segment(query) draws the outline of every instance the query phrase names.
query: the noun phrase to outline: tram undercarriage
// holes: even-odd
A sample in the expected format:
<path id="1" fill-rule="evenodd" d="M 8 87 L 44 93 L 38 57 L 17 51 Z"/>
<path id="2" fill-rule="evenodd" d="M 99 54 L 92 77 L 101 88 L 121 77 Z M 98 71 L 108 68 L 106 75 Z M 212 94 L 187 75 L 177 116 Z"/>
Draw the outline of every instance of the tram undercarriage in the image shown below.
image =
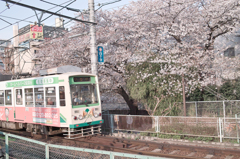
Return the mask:
<path id="1" fill-rule="evenodd" d="M 32 124 L 26 123 L 14 122 L 4 121 L 0 121 L 0 127 L 8 129 L 17 130 L 25 129 L 28 132 L 30 132 L 34 134 L 40 134 L 49 135 L 53 135 L 60 134 L 67 131 L 69 129 L 65 128 L 57 127 L 46 126 L 38 124 Z"/>
<path id="2" fill-rule="evenodd" d="M 66 133 L 63 135 L 67 136 L 64 138 L 70 139 L 74 139 L 83 137 L 90 136 L 98 134 L 102 133 L 101 132 L 101 125 L 91 125 L 93 126 L 89 126 L 78 128 L 68 128 L 65 130 L 62 131 Z"/>
<path id="3" fill-rule="evenodd" d="M 101 125 L 97 125 L 85 127 L 77 128 L 78 129 L 56 127 L 46 126 L 38 124 L 33 124 L 16 122 L 2 121 L 0 121 L 0 127 L 8 129 L 17 130 L 21 130 L 25 129 L 27 133 L 28 132 L 35 134 L 49 135 L 53 135 L 62 134 L 66 136 L 65 138 L 72 139 L 84 137 L 93 135 L 100 134 L 101 132 Z"/>

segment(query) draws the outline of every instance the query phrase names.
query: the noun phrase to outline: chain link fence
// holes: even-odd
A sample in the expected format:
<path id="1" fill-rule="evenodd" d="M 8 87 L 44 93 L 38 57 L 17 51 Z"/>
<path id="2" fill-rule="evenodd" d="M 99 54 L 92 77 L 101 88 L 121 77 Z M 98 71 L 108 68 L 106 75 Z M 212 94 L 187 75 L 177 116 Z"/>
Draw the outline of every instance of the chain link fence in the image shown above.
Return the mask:
<path id="1" fill-rule="evenodd" d="M 104 122 L 102 125 L 102 132 L 106 134 L 109 134 L 111 130 L 111 125 L 110 124 L 112 123 L 108 122 Z M 109 115 L 109 111 L 107 110 L 105 111 L 103 111 L 102 114 L 102 119 L 105 121 L 111 121 L 110 117 L 112 116 Z"/>
<path id="2" fill-rule="evenodd" d="M 8 159 L 11 158 L 24 159 L 28 158 L 35 159 L 44 159 L 42 158 L 51 159 L 63 159 L 61 158 L 68 159 L 110 159 L 114 158 L 119 159 L 165 159 L 167 158 L 159 157 L 155 157 L 142 155 L 138 155 L 108 151 L 90 149 L 74 147 L 69 146 L 65 146 L 50 144 L 45 143 L 19 136 L 2 132 L 0 132 L 0 144 L 1 148 L 0 151 L 4 156 L 1 156 L 1 153 L 0 154 L 0 158 L 4 158 Z"/>
<path id="3" fill-rule="evenodd" d="M 129 131 L 146 132 L 155 133 L 176 134 L 188 135 L 203 136 L 210 137 L 208 136 L 218 137 L 219 131 L 219 129 L 218 118 L 203 118 L 189 117 L 161 116 L 145 116 L 123 115 L 110 115 L 110 119 L 113 119 L 113 121 L 107 122 L 105 119 L 105 122 L 109 123 L 113 123 L 112 125 L 114 130 L 120 131 L 122 130 Z"/>
<path id="4" fill-rule="evenodd" d="M 116 128 L 118 130 L 125 130 L 138 131 L 142 131 L 155 132 L 156 130 L 156 122 L 155 117 L 149 116 L 142 116 L 124 115 L 114 115 L 114 117 L 110 117 L 111 119 L 113 118 L 114 120 L 115 121 L 111 122 L 115 129 Z"/>
<path id="5" fill-rule="evenodd" d="M 1 147 L 0 152 L 0 158 L 3 158 L 5 153 L 5 135 L 1 134 L 0 135 L 0 149 Z"/>
<path id="6" fill-rule="evenodd" d="M 203 137 L 216 137 L 220 139 L 220 143 L 222 140 L 224 138 L 238 139 L 237 140 L 239 144 L 240 124 L 240 119 L 236 113 L 235 118 L 226 118 L 220 117 L 222 118 L 212 117 L 200 117 L 166 116 L 153 116 L 131 115 L 124 115 L 104 114 L 109 117 L 104 119 L 104 123 L 108 123 L 109 128 L 111 133 L 122 131 L 130 131 L 139 132 L 156 133 L 176 135 L 192 136 Z"/>
<path id="7" fill-rule="evenodd" d="M 202 117 L 235 117 L 235 114 L 240 114 L 240 100 L 231 100 L 227 101 L 196 101 L 186 102 L 186 114 L 187 116 Z M 179 116 L 183 116 L 184 110 L 183 112 L 183 105 L 181 105 L 180 108 L 180 110 L 182 110 L 179 114 Z"/>
<path id="8" fill-rule="evenodd" d="M 36 143 L 32 143 L 32 142 L 20 139 L 15 137 L 9 136 L 8 139 L 9 147 L 8 152 L 9 150 L 9 157 L 12 158 L 27 159 L 25 158 L 40 159 L 45 158 L 45 147 L 44 145 L 40 145 Z M 25 153 L 25 152 L 29 152 L 30 153 Z M 34 154 L 34 156 L 31 155 Z"/>
<path id="9" fill-rule="evenodd" d="M 158 132 L 170 134 L 180 134 L 196 136 L 216 137 L 217 137 L 219 133 L 218 122 L 218 118 L 206 118 L 186 117 L 163 117 L 159 116 L 161 117 L 157 117 L 159 122 L 158 121 L 158 125 L 159 129 Z"/>
<path id="10" fill-rule="evenodd" d="M 235 139 L 237 136 L 238 144 L 239 142 L 240 122 L 240 118 L 226 118 L 221 120 L 225 120 L 221 122 L 223 123 L 222 125 L 223 129 L 222 127 L 222 131 L 224 138 L 226 138 Z"/>

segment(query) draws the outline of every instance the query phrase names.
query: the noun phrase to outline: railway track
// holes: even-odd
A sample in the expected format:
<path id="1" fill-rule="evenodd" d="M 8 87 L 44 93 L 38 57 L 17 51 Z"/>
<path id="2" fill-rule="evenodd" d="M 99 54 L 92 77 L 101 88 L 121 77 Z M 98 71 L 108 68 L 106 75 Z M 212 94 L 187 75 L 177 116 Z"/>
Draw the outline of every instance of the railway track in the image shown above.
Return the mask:
<path id="1" fill-rule="evenodd" d="M 94 149 L 107 150 L 111 151 L 128 153 L 162 157 L 173 158 L 181 158 L 190 159 L 197 158 L 220 159 L 240 159 L 240 154 L 239 150 L 218 148 L 202 147 L 197 147 L 182 145 L 163 143 L 148 142 L 132 140 L 124 139 L 113 138 L 113 137 L 96 136 L 86 139 L 79 139 L 71 140 L 63 139 L 61 136 L 51 138 L 51 140 L 54 144 L 69 145 L 80 147 L 90 148 Z"/>
<path id="2" fill-rule="evenodd" d="M 178 158 L 193 159 L 197 158 L 218 159 L 240 159 L 240 151 L 238 150 L 228 148 L 224 148 L 196 146 L 176 145 L 178 144 L 161 143 L 149 142 L 134 140 L 124 139 L 102 136 L 99 135 L 90 137 L 82 138 L 72 140 L 66 139 L 62 136 L 56 136 L 45 138 L 45 136 L 39 135 L 34 135 L 30 137 L 30 138 L 49 143 L 68 146 L 73 146 L 77 147 L 94 149 L 111 151 L 135 154 L 139 154 L 151 156 L 155 156 L 171 158 Z M 21 131 L 7 130 L 7 132 L 27 137 L 31 134 L 26 132 Z M 0 131 L 4 131 L 1 127 Z"/>

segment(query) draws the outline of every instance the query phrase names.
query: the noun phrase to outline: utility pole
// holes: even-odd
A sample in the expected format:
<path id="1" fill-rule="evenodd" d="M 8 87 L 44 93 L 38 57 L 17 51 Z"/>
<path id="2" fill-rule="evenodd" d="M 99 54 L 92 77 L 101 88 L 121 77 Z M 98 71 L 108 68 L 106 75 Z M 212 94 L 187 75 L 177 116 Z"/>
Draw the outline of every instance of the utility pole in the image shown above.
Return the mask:
<path id="1" fill-rule="evenodd" d="M 183 96 L 183 104 L 184 112 L 184 116 L 186 116 L 186 106 L 185 93 L 185 85 L 184 76 L 182 73 L 182 82 Z"/>
<path id="2" fill-rule="evenodd" d="M 94 0 L 88 0 L 89 9 L 90 15 L 90 22 L 92 22 L 90 25 L 90 46 L 91 62 L 91 68 L 92 74 L 98 75 L 96 74 L 98 74 L 97 69 L 97 64 L 96 47 L 96 36 L 95 27 L 92 23 L 95 23 L 95 15 Z"/>

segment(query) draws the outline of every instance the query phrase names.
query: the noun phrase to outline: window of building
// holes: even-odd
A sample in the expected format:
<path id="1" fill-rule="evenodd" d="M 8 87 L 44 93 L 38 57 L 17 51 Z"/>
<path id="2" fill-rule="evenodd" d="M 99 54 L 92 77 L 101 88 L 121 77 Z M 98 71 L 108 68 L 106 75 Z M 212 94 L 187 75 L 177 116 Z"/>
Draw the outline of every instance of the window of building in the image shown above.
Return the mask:
<path id="1" fill-rule="evenodd" d="M 47 87 L 45 88 L 45 92 L 46 98 L 45 96 L 46 106 L 49 107 L 56 107 L 56 94 L 55 87 Z"/>
<path id="2" fill-rule="evenodd" d="M 65 91 L 64 86 L 59 86 L 59 96 L 60 106 L 65 106 Z"/>
<path id="3" fill-rule="evenodd" d="M 16 105 L 23 105 L 23 101 L 22 98 L 23 100 L 22 93 L 22 89 L 16 89 L 16 93 L 15 91 L 16 95 Z"/>
<path id="4" fill-rule="evenodd" d="M 25 103 L 26 107 L 33 107 L 34 106 L 33 97 L 33 88 L 29 88 L 25 89 Z"/>
<path id="5" fill-rule="evenodd" d="M 4 91 L 2 90 L 0 90 L 0 106 L 4 106 Z"/>
<path id="6" fill-rule="evenodd" d="M 5 90 L 5 105 L 12 105 L 12 95 L 11 90 Z"/>
<path id="7" fill-rule="evenodd" d="M 35 95 L 35 106 L 38 107 L 44 107 L 44 88 L 42 87 L 38 88 L 36 88 L 34 89 Z"/>

